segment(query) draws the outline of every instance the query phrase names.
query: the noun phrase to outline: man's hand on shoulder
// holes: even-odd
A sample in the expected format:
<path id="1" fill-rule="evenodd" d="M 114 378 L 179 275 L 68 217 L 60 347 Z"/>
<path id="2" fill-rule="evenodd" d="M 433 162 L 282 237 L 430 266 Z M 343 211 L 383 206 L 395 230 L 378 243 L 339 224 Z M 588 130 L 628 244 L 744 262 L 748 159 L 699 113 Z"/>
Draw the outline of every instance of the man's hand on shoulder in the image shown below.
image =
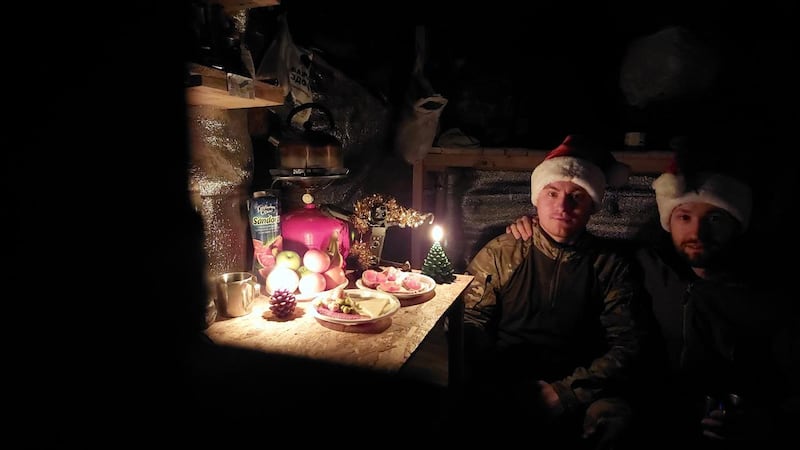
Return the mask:
<path id="1" fill-rule="evenodd" d="M 506 227 L 506 233 L 513 234 L 515 238 L 524 240 L 528 240 L 532 235 L 532 220 L 530 216 L 522 216 Z"/>

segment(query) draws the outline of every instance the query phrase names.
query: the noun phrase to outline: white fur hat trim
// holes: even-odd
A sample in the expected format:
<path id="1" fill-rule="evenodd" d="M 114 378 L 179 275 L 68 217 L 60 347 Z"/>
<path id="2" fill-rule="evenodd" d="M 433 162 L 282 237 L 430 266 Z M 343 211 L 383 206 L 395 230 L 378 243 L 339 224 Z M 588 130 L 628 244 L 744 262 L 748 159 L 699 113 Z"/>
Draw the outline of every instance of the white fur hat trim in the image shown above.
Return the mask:
<path id="1" fill-rule="evenodd" d="M 569 181 L 581 186 L 590 195 L 594 202 L 596 211 L 601 210 L 603 197 L 605 192 L 606 180 L 604 173 L 598 166 L 584 159 L 567 156 L 546 159 L 535 168 L 531 176 L 531 202 L 535 206 L 540 191 L 548 184 L 557 181 Z"/>
<path id="2" fill-rule="evenodd" d="M 736 179 L 721 174 L 709 173 L 701 173 L 697 175 L 696 190 L 686 191 L 686 181 L 683 176 L 667 172 L 659 176 L 652 185 L 655 190 L 661 225 L 664 230 L 670 232 L 670 219 L 673 209 L 681 204 L 692 202 L 704 202 L 726 210 L 740 222 L 743 231 L 747 229 L 752 207 L 752 194 L 749 187 Z"/>

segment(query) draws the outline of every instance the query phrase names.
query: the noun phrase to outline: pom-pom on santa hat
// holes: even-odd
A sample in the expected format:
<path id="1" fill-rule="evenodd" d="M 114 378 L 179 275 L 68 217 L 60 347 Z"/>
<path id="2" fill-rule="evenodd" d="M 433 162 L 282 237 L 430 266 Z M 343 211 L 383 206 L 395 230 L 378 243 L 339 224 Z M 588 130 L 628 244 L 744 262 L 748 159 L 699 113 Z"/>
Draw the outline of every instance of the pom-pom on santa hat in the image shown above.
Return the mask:
<path id="1" fill-rule="evenodd" d="M 660 220 L 663 229 L 670 232 L 670 219 L 673 209 L 681 204 L 692 202 L 702 202 L 710 204 L 725 210 L 740 222 L 742 232 L 746 230 L 749 222 L 752 205 L 752 193 L 750 188 L 742 182 L 730 176 L 721 173 L 709 171 L 701 171 L 690 173 L 683 173 L 680 168 L 677 159 L 673 159 L 666 171 L 651 184 L 655 191 Z"/>
<path id="2" fill-rule="evenodd" d="M 594 201 L 596 211 L 600 211 L 606 186 L 619 187 L 626 183 L 630 172 L 629 166 L 616 160 L 610 152 L 593 146 L 580 136 L 568 135 L 560 145 L 548 153 L 543 161 L 533 171 L 531 177 L 531 202 L 535 206 L 539 193 L 547 184 L 557 181 L 570 181 L 584 188 Z"/>

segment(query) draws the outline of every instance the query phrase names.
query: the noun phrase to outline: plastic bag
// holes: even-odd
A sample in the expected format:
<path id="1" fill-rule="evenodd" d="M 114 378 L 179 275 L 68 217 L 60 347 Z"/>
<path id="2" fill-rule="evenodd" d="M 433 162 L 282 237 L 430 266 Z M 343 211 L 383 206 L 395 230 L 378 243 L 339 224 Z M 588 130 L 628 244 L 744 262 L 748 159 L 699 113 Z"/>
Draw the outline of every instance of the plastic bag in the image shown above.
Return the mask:
<path id="1" fill-rule="evenodd" d="M 278 29 L 275 38 L 267 49 L 256 73 L 255 79 L 271 83 L 275 83 L 283 89 L 284 96 L 288 103 L 304 104 L 313 102 L 310 79 L 311 75 L 311 68 L 315 53 L 294 44 L 285 13 L 278 18 Z M 300 128 L 309 118 L 311 111 L 305 110 L 293 117 Z"/>
<path id="2" fill-rule="evenodd" d="M 395 152 L 407 162 L 413 164 L 424 159 L 434 143 L 439 127 L 439 119 L 448 100 L 435 92 L 423 72 L 425 53 L 425 38 L 423 29 L 418 27 L 416 33 L 416 48 L 417 54 L 407 94 L 407 102 L 402 109 L 394 142 Z"/>

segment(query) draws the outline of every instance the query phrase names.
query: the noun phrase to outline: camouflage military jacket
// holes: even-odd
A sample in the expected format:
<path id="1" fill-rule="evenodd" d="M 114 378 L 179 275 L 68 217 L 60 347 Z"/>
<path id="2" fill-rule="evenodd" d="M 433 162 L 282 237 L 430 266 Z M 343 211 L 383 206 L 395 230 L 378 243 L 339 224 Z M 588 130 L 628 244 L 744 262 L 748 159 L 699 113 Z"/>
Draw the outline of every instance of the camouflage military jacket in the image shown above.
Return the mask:
<path id="1" fill-rule="evenodd" d="M 499 236 L 485 245 L 471 261 L 466 271 L 475 277 L 465 293 L 465 329 L 467 352 L 490 352 L 501 357 L 490 360 L 497 370 L 511 377 L 527 376 L 553 383 L 566 410 L 587 405 L 600 396 L 612 395 L 613 387 L 620 387 L 628 375 L 628 367 L 639 352 L 642 330 L 635 319 L 636 303 L 643 301 L 644 291 L 640 281 L 634 278 L 630 263 L 605 241 L 585 232 L 575 245 L 564 246 L 553 241 L 534 223 L 533 237 L 524 242 L 507 233 Z M 475 343 L 476 331 L 483 341 Z"/>

